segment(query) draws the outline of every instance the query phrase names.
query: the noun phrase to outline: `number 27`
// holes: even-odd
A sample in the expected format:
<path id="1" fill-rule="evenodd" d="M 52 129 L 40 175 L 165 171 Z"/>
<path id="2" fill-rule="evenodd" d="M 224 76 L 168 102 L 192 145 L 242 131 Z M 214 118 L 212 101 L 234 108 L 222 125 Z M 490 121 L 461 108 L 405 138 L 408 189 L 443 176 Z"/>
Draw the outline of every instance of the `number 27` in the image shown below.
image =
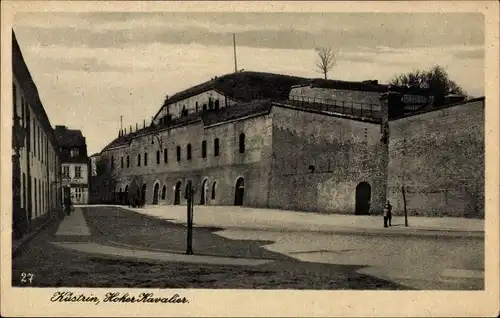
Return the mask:
<path id="1" fill-rule="evenodd" d="M 33 279 L 35 275 L 31 273 L 23 273 L 25 272 L 21 273 L 21 282 L 24 283 L 28 283 L 28 281 L 31 285 Z"/>

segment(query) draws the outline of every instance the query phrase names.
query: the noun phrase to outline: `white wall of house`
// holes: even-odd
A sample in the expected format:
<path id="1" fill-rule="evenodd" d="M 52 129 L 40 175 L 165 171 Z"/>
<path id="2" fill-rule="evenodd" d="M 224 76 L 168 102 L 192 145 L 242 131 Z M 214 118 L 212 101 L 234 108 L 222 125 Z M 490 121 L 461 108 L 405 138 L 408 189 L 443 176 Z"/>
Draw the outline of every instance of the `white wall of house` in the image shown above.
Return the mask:
<path id="1" fill-rule="evenodd" d="M 63 163 L 61 166 L 61 170 L 63 174 L 63 179 L 65 180 L 65 184 L 71 184 L 71 199 L 73 204 L 88 204 L 88 164 L 84 163 Z"/>
<path id="2" fill-rule="evenodd" d="M 14 93 L 13 100 L 17 114 L 20 118 L 20 125 L 26 128 L 29 128 L 30 136 L 26 136 L 23 147 L 20 152 L 21 186 L 21 207 L 31 211 L 31 220 L 45 215 L 57 207 L 57 199 L 56 201 L 57 189 L 58 159 L 56 155 L 57 145 L 52 144 L 49 137 L 51 132 L 46 130 L 29 103 L 21 86 L 16 77 L 13 76 Z M 29 184 L 31 181 L 31 194 L 29 191 Z M 30 149 L 28 153 L 28 141 Z M 28 208 L 28 202 L 32 205 Z"/>

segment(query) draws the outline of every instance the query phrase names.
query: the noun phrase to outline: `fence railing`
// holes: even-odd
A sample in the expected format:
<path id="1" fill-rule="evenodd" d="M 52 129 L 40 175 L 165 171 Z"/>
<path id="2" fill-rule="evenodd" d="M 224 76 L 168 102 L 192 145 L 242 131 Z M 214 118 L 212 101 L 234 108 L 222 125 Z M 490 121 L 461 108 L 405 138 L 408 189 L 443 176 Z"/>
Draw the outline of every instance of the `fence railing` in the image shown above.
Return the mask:
<path id="1" fill-rule="evenodd" d="M 284 104 L 301 107 L 301 108 L 334 113 L 339 113 L 351 115 L 358 117 L 363 117 L 377 119 L 381 117 L 380 105 L 371 103 L 362 103 L 351 101 L 329 99 L 300 96 L 292 96 L 288 99 L 283 101 Z"/>

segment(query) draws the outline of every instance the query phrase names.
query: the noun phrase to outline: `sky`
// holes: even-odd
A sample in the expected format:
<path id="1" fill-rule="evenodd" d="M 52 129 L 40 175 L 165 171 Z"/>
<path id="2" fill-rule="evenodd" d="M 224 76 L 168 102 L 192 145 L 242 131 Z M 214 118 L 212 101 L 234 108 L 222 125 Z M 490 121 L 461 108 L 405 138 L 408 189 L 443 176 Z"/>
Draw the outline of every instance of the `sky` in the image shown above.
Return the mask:
<path id="1" fill-rule="evenodd" d="M 211 79 L 234 71 L 232 33 L 236 35 L 238 69 L 276 73 L 314 78 L 323 76 L 315 69 L 316 47 L 331 47 L 337 52 L 337 61 L 328 78 L 352 81 L 374 79 L 387 83 L 395 75 L 419 69 L 427 69 L 435 65 L 442 65 L 453 80 L 471 96 L 484 96 L 484 17 L 479 13 L 271 13 L 161 12 L 157 13 L 135 12 L 90 12 L 86 13 L 64 12 L 23 12 L 15 14 L 13 27 L 27 65 L 38 88 L 39 94 L 52 125 L 65 125 L 72 129 L 81 129 L 86 138 L 89 155 L 98 152 L 117 136 L 122 115 L 124 127 L 150 121 L 161 106 L 166 96 Z"/>

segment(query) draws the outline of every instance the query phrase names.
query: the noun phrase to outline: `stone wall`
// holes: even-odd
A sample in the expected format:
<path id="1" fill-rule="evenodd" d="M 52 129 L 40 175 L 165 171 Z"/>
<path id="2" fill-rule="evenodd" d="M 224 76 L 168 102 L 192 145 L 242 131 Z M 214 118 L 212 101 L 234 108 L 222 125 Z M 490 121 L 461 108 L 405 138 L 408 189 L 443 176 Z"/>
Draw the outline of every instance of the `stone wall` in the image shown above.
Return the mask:
<path id="1" fill-rule="evenodd" d="M 337 117 L 295 109 L 275 106 L 272 111 L 273 119 L 273 150 L 274 156 L 272 182 L 270 193 L 270 206 L 285 209 L 354 214 L 356 203 L 356 187 L 362 182 L 368 182 L 371 188 L 370 214 L 380 213 L 385 199 L 384 182 L 378 177 L 381 161 L 380 125 L 377 123 Z"/>
<path id="2" fill-rule="evenodd" d="M 391 137 L 389 147 L 388 196 L 393 204 L 396 215 L 404 213 L 401 186 L 406 187 L 407 207 L 409 215 L 447 216 L 466 217 L 484 217 L 484 98 L 463 104 L 396 120 L 390 122 Z"/>
<path id="3" fill-rule="evenodd" d="M 187 181 L 191 180 L 193 185 L 197 190 L 197 196 L 201 198 L 201 186 L 204 179 L 208 180 L 208 204 L 233 205 L 234 201 L 235 184 L 238 178 L 243 177 L 245 187 L 244 204 L 250 206 L 265 206 L 267 202 L 268 177 L 270 173 L 271 139 L 272 125 L 270 115 L 263 115 L 242 120 L 205 127 L 201 121 L 160 132 L 155 135 L 147 135 L 134 138 L 130 145 L 105 151 L 100 155 L 101 159 L 110 160 L 113 156 L 114 168 L 110 171 L 116 181 L 115 191 L 124 190 L 135 176 L 141 176 L 147 188 L 147 205 L 152 203 L 155 183 L 159 183 L 160 195 L 160 204 L 174 204 L 174 187 L 180 180 L 182 184 L 181 199 L 185 204 L 184 191 Z M 242 132 L 245 136 L 245 153 L 239 153 L 239 140 Z M 202 156 L 202 141 L 207 141 L 207 149 L 206 158 Z M 216 182 L 216 196 L 214 200 L 210 199 L 213 182 Z M 219 155 L 215 156 L 215 138 L 219 138 Z M 161 190 L 165 184 L 167 197 L 161 200 Z M 191 144 L 191 160 L 187 158 L 187 145 Z M 181 160 L 177 161 L 177 146 L 181 148 Z M 147 165 L 144 165 L 144 156 L 147 152 Z M 139 153 L 141 157 L 141 165 L 137 164 Z M 159 163 L 157 163 L 156 152 L 159 151 Z M 164 157 L 167 148 L 167 163 Z M 128 155 L 130 167 L 126 165 Z M 123 157 L 124 167 L 120 164 Z"/>

